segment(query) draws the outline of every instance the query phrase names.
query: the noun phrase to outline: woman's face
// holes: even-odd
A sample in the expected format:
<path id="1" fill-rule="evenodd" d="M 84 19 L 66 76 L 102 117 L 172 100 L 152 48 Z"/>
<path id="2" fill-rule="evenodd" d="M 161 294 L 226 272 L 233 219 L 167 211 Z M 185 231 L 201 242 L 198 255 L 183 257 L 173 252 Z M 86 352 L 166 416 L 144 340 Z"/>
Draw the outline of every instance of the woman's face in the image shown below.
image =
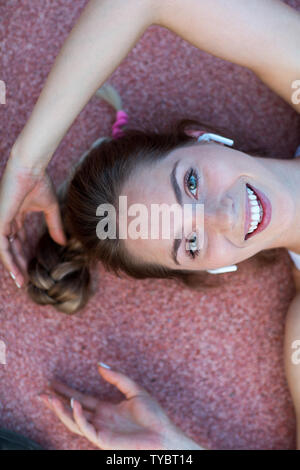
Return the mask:
<path id="1" fill-rule="evenodd" d="M 204 143 L 195 141 L 193 145 L 172 151 L 166 158 L 159 160 L 152 165 L 138 169 L 125 184 L 121 194 L 127 196 L 127 206 L 138 203 L 144 205 L 148 212 L 149 235 L 147 239 L 140 238 L 136 239 L 128 238 L 124 240 L 126 247 L 133 256 L 142 262 L 159 264 L 171 269 L 196 270 L 214 269 L 240 262 L 263 250 L 277 246 L 283 246 L 286 228 L 293 218 L 294 208 L 292 197 L 286 186 L 284 178 L 276 166 L 271 165 L 274 159 L 258 158 L 216 143 Z M 181 204 L 192 204 L 191 221 L 193 229 L 202 211 L 196 211 L 196 206 L 201 204 L 203 209 L 203 232 L 191 232 L 191 236 L 183 235 L 182 240 L 178 239 L 174 242 L 175 236 L 182 228 L 182 222 L 171 225 L 170 235 L 166 240 L 160 234 L 158 240 L 150 237 L 151 219 L 151 205 L 164 203 L 168 205 L 178 204 L 182 211 Z M 248 199 L 246 183 L 263 192 L 271 202 L 271 219 L 267 227 L 262 232 L 254 233 L 250 238 L 245 240 L 247 229 L 245 221 Z M 195 241 L 201 245 L 200 250 L 195 252 Z M 129 224 L 134 217 L 128 217 Z"/>

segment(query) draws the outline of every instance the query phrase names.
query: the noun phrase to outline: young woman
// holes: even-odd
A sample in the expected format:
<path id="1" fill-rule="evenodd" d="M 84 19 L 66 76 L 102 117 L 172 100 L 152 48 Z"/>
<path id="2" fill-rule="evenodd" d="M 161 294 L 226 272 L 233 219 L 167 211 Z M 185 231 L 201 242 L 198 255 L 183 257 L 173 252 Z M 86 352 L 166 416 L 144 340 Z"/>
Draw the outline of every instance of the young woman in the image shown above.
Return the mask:
<path id="1" fill-rule="evenodd" d="M 182 121 L 171 133 L 159 134 L 130 130 L 117 133 L 118 139 L 100 139 L 83 158 L 70 182 L 61 194 L 63 221 L 68 240 L 64 247 L 54 243 L 47 232 L 40 239 L 36 256 L 29 264 L 29 295 L 38 303 L 49 304 L 66 313 L 73 313 L 86 304 L 89 293 L 89 265 L 98 260 L 117 273 L 124 272 L 137 278 L 154 277 L 178 278 L 193 287 L 200 286 L 207 271 L 213 271 L 242 261 L 263 251 L 279 247 L 287 248 L 298 263 L 300 250 L 300 188 L 298 183 L 300 176 L 300 159 L 284 160 L 258 157 L 226 146 L 231 140 L 214 133 L 191 129 L 192 125 L 200 127 L 198 122 Z M 101 366 L 99 370 L 104 379 L 117 386 L 125 395 L 125 400 L 117 405 L 101 402 L 95 397 L 86 397 L 60 383 L 53 383 L 54 390 L 73 400 L 71 406 L 55 397 L 41 396 L 45 403 L 71 431 L 86 437 L 95 445 L 104 449 L 203 449 L 200 445 L 186 437 L 169 419 L 158 403 L 143 389 L 124 375 Z M 204 205 L 204 241 L 199 249 L 197 239 L 199 235 L 197 229 L 187 238 L 174 238 L 174 234 L 182 230 L 182 219 L 173 229 L 172 236 L 164 238 L 131 238 L 126 222 L 120 210 L 120 196 L 126 197 L 129 207 L 137 204 L 150 210 L 146 212 L 145 224 L 152 228 L 151 209 L 154 203 L 171 207 L 177 203 L 181 209 L 186 205 L 192 206 L 188 221 L 192 227 L 197 225 L 197 206 Z M 294 402 L 298 421 L 300 417 L 300 373 L 297 348 L 300 344 L 300 295 L 298 291 L 288 311 L 285 345 L 285 358 L 287 377 Z M 117 209 L 117 237 L 100 238 L 97 228 L 102 219 L 106 227 L 111 222 L 106 212 L 98 213 L 101 203 Z M 297 290 L 299 286 L 300 273 L 296 268 L 294 274 Z M 120 238 L 121 229 L 127 236 Z"/>
<path id="2" fill-rule="evenodd" d="M 238 263 L 263 251 L 281 247 L 288 248 L 294 257 L 300 254 L 300 192 L 300 159 L 286 160 L 257 157 L 203 138 L 223 140 L 221 135 L 191 129 L 193 121 L 182 121 L 174 131 L 166 134 L 149 134 L 140 131 L 128 130 L 117 139 L 106 139 L 96 143 L 83 159 L 62 196 L 62 210 L 67 242 L 64 247 L 56 244 L 46 232 L 40 240 L 36 256 L 29 264 L 29 281 L 28 291 L 32 299 L 41 304 L 49 304 L 66 313 L 72 313 L 85 305 L 89 294 L 89 265 L 98 260 L 117 273 L 122 272 L 137 278 L 154 277 L 178 278 L 193 287 L 200 286 L 208 272 Z M 118 405 L 104 404 L 94 397 L 85 397 L 61 384 L 54 384 L 54 389 L 69 398 L 78 396 L 86 410 L 72 402 L 73 411 L 56 398 L 41 396 L 46 405 L 52 409 L 71 431 L 84 436 L 101 449 L 202 449 L 199 445 L 192 441 L 173 425 L 159 405 L 148 393 L 122 374 L 99 367 L 101 375 L 125 393 L 126 399 Z M 127 198 L 129 208 L 136 204 L 148 209 L 144 223 L 152 228 L 151 209 L 154 204 L 164 204 L 168 208 L 177 203 L 181 209 L 187 204 L 194 209 L 190 213 L 190 226 L 197 226 L 197 206 L 204 205 L 204 228 L 204 241 L 199 249 L 197 239 L 199 233 L 196 229 L 188 238 L 174 238 L 174 234 L 182 230 L 182 220 L 174 227 L 170 238 L 131 238 L 128 228 L 120 226 L 126 220 L 120 210 L 120 196 Z M 286 372 L 298 419 L 300 407 L 300 373 L 298 355 L 292 350 L 300 346 L 300 296 L 298 292 L 290 307 L 287 320 L 285 351 Z M 104 219 L 106 228 L 111 221 L 104 212 L 100 215 L 98 211 L 102 203 L 117 209 L 117 237 L 99 239 L 98 224 Z M 119 236 L 122 230 L 126 235 L 123 240 Z M 296 269 L 295 280 L 300 278 Z"/>
<path id="3" fill-rule="evenodd" d="M 207 133 L 221 135 L 219 131 L 197 122 L 185 121 L 165 135 L 129 130 L 120 139 L 103 141 L 89 152 L 74 176 L 62 201 L 63 222 L 66 234 L 65 239 L 57 205 L 45 168 L 60 140 L 77 114 L 101 83 L 94 56 L 105 50 L 105 42 L 109 43 L 109 51 L 101 64 L 103 82 L 133 45 L 148 25 L 155 23 L 170 28 L 197 46 L 216 55 L 248 67 L 299 111 L 299 103 L 292 99 L 294 85 L 299 78 L 300 20 L 297 12 L 278 1 L 261 1 L 204 2 L 195 0 L 167 2 L 131 0 L 126 6 L 130 24 L 120 15 L 123 2 L 90 2 L 59 57 L 31 117 L 14 146 L 1 186 L 0 228 L 2 260 L 20 286 L 25 281 L 17 264 L 25 266 L 21 253 L 14 261 L 12 247 L 18 253 L 18 231 L 22 226 L 24 214 L 31 210 L 44 210 L 52 239 L 65 246 L 59 247 L 46 233 L 40 242 L 36 257 L 29 266 L 31 296 L 41 303 L 52 304 L 61 310 L 70 313 L 84 305 L 88 297 L 88 264 L 99 258 L 108 268 L 137 277 L 176 277 L 192 284 L 198 283 L 201 273 L 238 263 L 264 250 L 282 246 L 299 254 L 300 223 L 296 216 L 299 210 L 299 162 L 258 157 L 253 149 L 242 149 L 234 137 L 226 134 L 226 138 L 235 140 L 235 149 L 224 145 L 227 141 L 215 142 L 221 137 L 205 136 L 213 140 L 200 140 Z M 100 239 L 97 235 L 97 207 L 103 203 L 118 207 L 119 195 L 127 196 L 129 206 L 137 202 L 148 208 L 151 204 L 160 203 L 197 206 L 204 204 L 204 240 L 199 250 L 197 233 L 190 238 L 180 240 L 174 236 L 182 227 L 176 226 L 170 239 Z M 75 89 L 88 67 L 98 73 L 97 77 L 92 74 L 75 102 Z M 72 85 L 62 99 L 53 92 L 59 85 L 59 78 L 64 79 L 72 77 Z M 290 384 L 297 411 L 297 379 L 293 368 Z M 120 33 L 117 39 L 109 27 L 109 17 L 119 21 Z M 79 407 L 74 403 L 74 415 L 78 430 L 84 434 Z M 95 431 L 87 423 L 86 434 L 96 444 Z M 49 129 L 59 113 L 59 104 L 63 111 L 51 134 Z M 104 30 L 104 38 L 92 37 L 99 29 Z M 292 305 L 293 311 L 300 305 L 297 297 Z M 76 76 L 75 56 L 81 67 Z M 78 61 L 79 46 L 84 61 Z M 118 383 L 113 373 L 110 383 Z M 275 50 L 274 33 L 279 39 Z M 192 212 L 191 225 L 197 222 Z M 88 37 L 82 40 L 85 30 Z"/>

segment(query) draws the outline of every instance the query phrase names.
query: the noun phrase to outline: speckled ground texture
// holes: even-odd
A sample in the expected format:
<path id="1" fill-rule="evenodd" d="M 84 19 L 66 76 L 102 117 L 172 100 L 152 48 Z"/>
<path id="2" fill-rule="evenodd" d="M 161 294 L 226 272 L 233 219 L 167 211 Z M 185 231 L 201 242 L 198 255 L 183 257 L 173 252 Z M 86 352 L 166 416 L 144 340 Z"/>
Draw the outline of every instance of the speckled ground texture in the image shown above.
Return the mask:
<path id="1" fill-rule="evenodd" d="M 280 250 L 278 260 L 270 266 L 259 268 L 251 260 L 241 264 L 237 273 L 223 275 L 225 285 L 199 293 L 179 286 L 172 281 L 154 280 L 137 281 L 117 278 L 105 272 L 100 264 L 95 275 L 97 293 L 82 312 L 70 317 L 56 312 L 53 308 L 36 306 L 28 299 L 24 290 L 19 291 L 1 266 L 0 315 L 0 338 L 7 345 L 7 365 L 0 365 L 0 425 L 19 432 L 33 439 L 48 449 L 94 449 L 83 439 L 71 434 L 37 398 L 39 392 L 48 390 L 48 382 L 55 376 L 80 390 L 98 394 L 100 398 L 119 400 L 122 394 L 98 377 L 96 363 L 102 361 L 131 376 L 154 395 L 180 428 L 204 446 L 215 449 L 291 449 L 295 447 L 295 417 L 284 374 L 282 350 L 285 316 L 294 291 L 290 268 L 291 262 L 285 250 Z M 247 142 L 253 140 L 267 151 L 270 157 L 291 158 L 299 142 L 299 116 L 248 70 L 213 57 L 197 49 L 166 29 L 153 25 L 145 33 L 136 46 L 109 79 L 121 94 L 130 117 L 130 126 L 164 129 L 170 123 L 184 117 L 200 118 L 213 124 L 228 127 Z M 0 4 L 0 30 L 1 40 L 0 77 L 7 84 L 7 103 L 0 107 L 1 119 L 0 140 L 1 174 L 13 143 L 29 116 L 60 48 L 86 3 L 82 0 L 9 0 Z M 50 172 L 57 186 L 66 178 L 69 169 L 97 137 L 109 134 L 115 117 L 112 108 L 93 97 L 74 123 L 57 150 L 50 164 Z M 290 0 L 288 4 L 300 10 L 300 0 Z M 37 227 L 36 215 L 28 228 Z"/>

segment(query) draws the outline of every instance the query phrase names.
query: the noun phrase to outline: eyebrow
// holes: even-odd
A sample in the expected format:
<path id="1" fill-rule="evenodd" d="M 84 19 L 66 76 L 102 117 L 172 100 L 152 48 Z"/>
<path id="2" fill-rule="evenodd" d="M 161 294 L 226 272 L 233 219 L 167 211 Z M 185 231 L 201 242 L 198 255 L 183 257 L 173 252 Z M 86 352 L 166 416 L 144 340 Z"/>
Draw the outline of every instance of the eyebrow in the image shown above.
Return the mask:
<path id="1" fill-rule="evenodd" d="M 172 171 L 170 175 L 170 179 L 177 203 L 182 207 L 182 194 L 176 178 L 176 173 L 177 167 L 180 161 L 181 160 L 177 160 L 174 165 Z M 171 253 L 172 258 L 175 263 L 175 264 L 180 265 L 180 264 L 177 259 L 177 253 L 182 241 L 182 238 L 177 238 L 177 236 L 174 240 Z"/>

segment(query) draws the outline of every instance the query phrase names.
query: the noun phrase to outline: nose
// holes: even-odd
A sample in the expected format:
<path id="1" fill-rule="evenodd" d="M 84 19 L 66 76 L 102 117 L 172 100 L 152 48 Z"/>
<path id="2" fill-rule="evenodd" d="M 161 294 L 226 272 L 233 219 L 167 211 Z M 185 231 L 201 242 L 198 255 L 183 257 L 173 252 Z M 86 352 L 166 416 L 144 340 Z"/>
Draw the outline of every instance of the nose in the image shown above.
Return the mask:
<path id="1" fill-rule="evenodd" d="M 234 226 L 235 219 L 234 208 L 234 202 L 229 196 L 225 196 L 222 200 L 212 199 L 203 202 L 203 207 L 202 208 L 203 214 L 202 219 L 204 223 L 204 231 L 211 230 L 218 232 L 225 233 L 232 230 Z"/>

